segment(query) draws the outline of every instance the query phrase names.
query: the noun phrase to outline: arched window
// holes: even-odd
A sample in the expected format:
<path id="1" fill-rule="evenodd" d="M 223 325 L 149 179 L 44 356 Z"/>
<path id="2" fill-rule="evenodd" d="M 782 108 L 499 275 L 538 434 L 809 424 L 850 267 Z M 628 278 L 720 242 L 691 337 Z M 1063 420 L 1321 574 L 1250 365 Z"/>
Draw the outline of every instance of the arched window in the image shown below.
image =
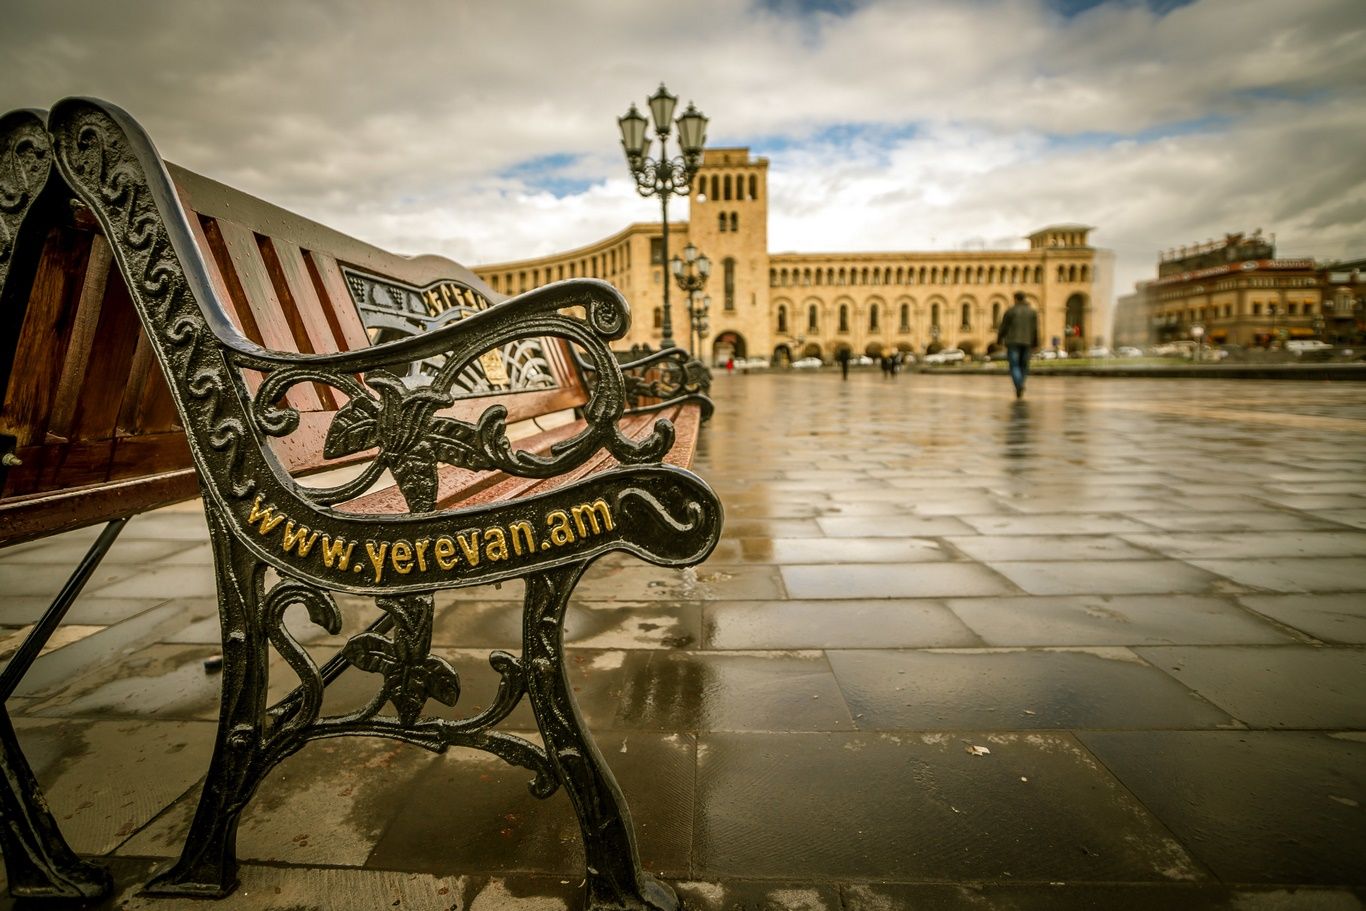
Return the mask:
<path id="1" fill-rule="evenodd" d="M 909 331 L 910 326 L 909 321 L 909 304 L 902 304 L 900 307 L 899 322 L 899 329 L 904 332 Z"/>
<path id="2" fill-rule="evenodd" d="M 938 267 L 931 267 L 930 272 L 930 284 L 938 284 Z"/>
<path id="3" fill-rule="evenodd" d="M 783 334 L 788 333 L 788 324 L 787 307 L 781 304 L 778 309 L 777 318 L 777 332 Z"/>
<path id="4" fill-rule="evenodd" d="M 770 268 L 770 287 L 777 287 L 777 270 Z"/>
<path id="5" fill-rule="evenodd" d="M 839 309 L 838 330 L 841 333 L 847 333 L 849 330 L 849 313 L 847 305 L 842 304 Z"/>
<path id="6" fill-rule="evenodd" d="M 723 262 L 724 296 L 724 310 L 733 312 L 735 308 L 735 268 L 736 262 L 733 257 L 727 257 Z"/>
<path id="7" fill-rule="evenodd" d="M 879 331 L 879 308 L 877 304 L 871 304 L 869 312 L 869 332 L 875 332 Z"/>
<path id="8" fill-rule="evenodd" d="M 985 271 L 983 266 L 978 265 L 976 272 L 976 281 L 978 284 L 982 284 L 984 280 Z"/>
<path id="9" fill-rule="evenodd" d="M 1080 281 L 1085 282 L 1090 281 L 1089 272 L 1089 265 L 1083 264 L 1080 268 Z"/>
<path id="10" fill-rule="evenodd" d="M 751 174 L 748 179 L 749 189 L 749 198 L 752 200 L 757 200 L 757 179 L 755 175 Z"/>
<path id="11" fill-rule="evenodd" d="M 663 321 L 663 310 L 659 307 L 655 307 L 653 314 L 654 329 L 662 329 Z"/>
<path id="12" fill-rule="evenodd" d="M 926 268 L 922 266 L 918 271 L 918 277 L 916 283 L 922 285 L 926 284 L 927 275 Z"/>
<path id="13" fill-rule="evenodd" d="M 1042 284 L 1042 265 L 1036 265 L 1033 270 L 1033 284 Z"/>
<path id="14" fill-rule="evenodd" d="M 813 304 L 808 307 L 808 332 L 814 333 L 818 331 L 818 307 Z"/>
<path id="15" fill-rule="evenodd" d="M 1076 282 L 1077 278 L 1077 267 L 1074 263 L 1068 266 L 1068 282 Z"/>
<path id="16" fill-rule="evenodd" d="M 961 306 L 961 325 L 963 330 L 966 331 L 971 329 L 971 318 L 970 305 L 964 302 Z"/>
<path id="17" fill-rule="evenodd" d="M 729 201 L 733 198 L 732 191 L 732 177 L 729 173 L 723 176 L 723 199 Z"/>
<path id="18" fill-rule="evenodd" d="M 961 267 L 955 266 L 953 270 L 953 284 L 957 285 L 962 283 Z"/>
<path id="19" fill-rule="evenodd" d="M 812 283 L 812 275 L 810 267 L 803 270 L 802 277 L 802 284 L 809 287 Z"/>
<path id="20" fill-rule="evenodd" d="M 715 201 L 720 199 L 720 187 L 719 176 L 714 173 L 711 177 L 711 192 L 709 198 L 710 200 Z"/>
<path id="21" fill-rule="evenodd" d="M 1001 306 L 999 302 L 995 302 L 992 306 L 992 322 L 991 324 L 993 329 L 999 328 L 1001 317 Z"/>
<path id="22" fill-rule="evenodd" d="M 784 287 L 788 286 L 789 278 L 788 269 L 784 268 L 780 272 L 780 285 Z"/>
<path id="23" fill-rule="evenodd" d="M 1061 283 L 1066 281 L 1066 273 L 1065 266 L 1060 264 L 1057 268 L 1057 281 Z"/>
<path id="24" fill-rule="evenodd" d="M 725 233 L 727 229 L 727 218 L 725 212 L 720 212 L 718 216 L 718 229 L 720 233 Z"/>
<path id="25" fill-rule="evenodd" d="M 996 267 L 993 265 L 988 268 L 987 273 L 987 284 L 994 284 L 996 281 Z"/>
<path id="26" fill-rule="evenodd" d="M 840 268 L 838 274 L 838 279 L 837 284 L 841 286 L 845 285 L 847 281 L 847 274 L 845 268 Z"/>
<path id="27" fill-rule="evenodd" d="M 738 213 L 732 212 L 730 215 L 730 232 L 738 232 Z"/>
<path id="28" fill-rule="evenodd" d="M 931 326 L 936 328 L 940 326 L 940 306 L 938 303 L 934 303 L 931 307 Z"/>
<path id="29" fill-rule="evenodd" d="M 897 267 L 895 274 L 895 283 L 899 285 L 904 283 L 904 267 Z"/>

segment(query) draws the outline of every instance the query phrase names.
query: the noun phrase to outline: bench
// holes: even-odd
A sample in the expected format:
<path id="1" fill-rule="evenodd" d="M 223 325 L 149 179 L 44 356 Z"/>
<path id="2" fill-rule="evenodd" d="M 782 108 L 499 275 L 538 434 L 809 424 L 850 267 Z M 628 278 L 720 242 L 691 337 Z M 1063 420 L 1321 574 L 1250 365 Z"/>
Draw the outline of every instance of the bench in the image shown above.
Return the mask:
<path id="1" fill-rule="evenodd" d="M 702 377 L 680 352 L 649 361 L 629 383 L 608 346 L 628 329 L 629 306 L 609 284 L 574 278 L 506 299 L 449 259 L 397 257 L 162 161 L 138 123 L 115 106 L 68 98 L 47 115 L 21 110 L 0 118 L 0 454 L 0 546 L 100 522 L 110 523 L 4 674 L 11 690 L 128 515 L 202 495 L 213 549 L 223 641 L 222 702 L 214 754 L 182 856 L 145 888 L 151 894 L 221 897 L 236 887 L 236 821 L 266 773 L 314 739 L 357 735 L 393 738 L 441 753 L 451 746 L 481 748 L 531 772 L 531 792 L 544 799 L 563 786 L 581 823 L 589 908 L 677 908 L 674 893 L 640 868 L 626 802 L 580 719 L 565 673 L 561 624 L 575 584 L 597 557 L 621 550 L 661 566 L 695 566 L 716 546 L 723 512 L 711 488 L 687 470 L 708 403 Z M 488 659 L 502 681 L 490 707 L 460 719 L 423 714 L 428 701 L 457 705 L 460 678 L 430 647 L 434 591 L 511 580 L 525 581 L 522 654 L 494 651 Z M 14 895 L 92 897 L 108 893 L 108 873 L 71 852 L 46 806 L 5 712 L 0 709 L 0 844 Z M 285 609 L 300 604 L 313 622 L 337 635 L 343 625 L 333 592 L 373 597 L 382 617 L 319 666 L 281 623 Z M 350 666 L 377 675 L 370 704 L 340 717 L 321 715 L 323 689 Z M 300 680 L 292 694 L 267 706 L 267 662 L 272 646 Z M 544 745 L 495 729 L 525 696 L 531 705 Z"/>

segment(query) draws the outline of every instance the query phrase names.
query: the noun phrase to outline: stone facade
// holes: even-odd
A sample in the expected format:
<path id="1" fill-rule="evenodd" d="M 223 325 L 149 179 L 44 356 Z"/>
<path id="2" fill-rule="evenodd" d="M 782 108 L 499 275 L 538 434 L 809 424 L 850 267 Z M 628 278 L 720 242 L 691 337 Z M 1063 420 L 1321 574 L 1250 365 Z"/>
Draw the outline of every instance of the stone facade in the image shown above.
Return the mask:
<path id="1" fill-rule="evenodd" d="M 1276 259 L 1273 239 L 1265 239 L 1257 232 L 1251 235 L 1231 234 L 1222 239 L 1166 252 L 1159 258 L 1157 278 L 1139 284 L 1133 294 L 1121 296 L 1116 309 L 1115 334 L 1117 343 L 1141 345 L 1193 338 L 1192 328 L 1202 326 L 1205 342 L 1216 345 L 1265 346 L 1282 340 L 1318 338 L 1334 341 L 1351 341 L 1361 334 L 1360 269 L 1353 263 L 1325 266 L 1310 259 Z"/>
<path id="2" fill-rule="evenodd" d="M 1089 246 L 1087 225 L 1053 225 L 1028 235 L 1028 249 L 989 251 L 842 253 L 771 253 L 768 248 L 767 158 L 751 157 L 748 148 L 708 149 L 691 190 L 689 221 L 670 221 L 668 256 L 674 256 L 689 240 L 712 260 L 712 271 L 705 292 L 710 298 L 710 332 L 701 349 L 711 361 L 733 356 L 768 357 L 779 361 L 814 355 L 830 361 L 844 347 L 859 355 L 898 350 L 919 352 L 955 346 L 981 354 L 994 341 L 996 325 L 1017 289 L 1026 292 L 1040 313 L 1042 344 L 1076 348 L 1104 342 L 1108 336 L 1112 254 Z M 630 300 L 638 316 L 622 346 L 660 347 L 664 280 L 673 280 L 665 264 L 659 223 L 637 223 L 602 241 L 548 257 L 478 267 L 474 270 L 498 292 L 514 293 L 564 278 L 588 275 L 610 281 Z M 674 339 L 686 347 L 689 338 L 686 296 L 674 286 L 670 290 Z"/>

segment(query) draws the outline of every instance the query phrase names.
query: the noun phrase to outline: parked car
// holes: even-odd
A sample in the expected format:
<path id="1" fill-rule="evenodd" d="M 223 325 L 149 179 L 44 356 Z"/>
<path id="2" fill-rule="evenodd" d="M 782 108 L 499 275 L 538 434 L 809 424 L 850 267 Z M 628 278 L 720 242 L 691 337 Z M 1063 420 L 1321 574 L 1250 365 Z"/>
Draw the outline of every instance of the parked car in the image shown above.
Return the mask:
<path id="1" fill-rule="evenodd" d="M 819 368 L 823 365 L 821 359 L 817 357 L 805 357 L 793 362 L 792 367 L 795 369 L 810 369 Z"/>
<path id="2" fill-rule="evenodd" d="M 864 356 L 851 357 L 850 362 L 851 366 L 871 366 L 874 362 L 872 358 L 866 355 Z"/>
<path id="3" fill-rule="evenodd" d="M 1131 346 L 1120 346 L 1116 352 L 1119 357 L 1142 357 L 1143 353 L 1141 349 Z"/>
<path id="4" fill-rule="evenodd" d="M 737 367 L 745 370 L 762 369 L 768 369 L 770 366 L 769 359 L 762 357 L 751 357 L 737 360 Z"/>
<path id="5" fill-rule="evenodd" d="M 958 363 L 966 361 L 967 357 L 966 353 L 958 348 L 947 348 L 925 356 L 924 361 L 927 364 L 943 364 Z"/>
<path id="6" fill-rule="evenodd" d="M 1306 352 L 1321 351 L 1333 348 L 1329 343 L 1316 339 L 1293 339 L 1285 342 L 1284 345 L 1285 350 L 1300 355 Z"/>
<path id="7" fill-rule="evenodd" d="M 1094 358 L 1108 358 L 1113 356 L 1111 350 L 1105 346 L 1095 346 L 1087 350 L 1087 357 Z"/>

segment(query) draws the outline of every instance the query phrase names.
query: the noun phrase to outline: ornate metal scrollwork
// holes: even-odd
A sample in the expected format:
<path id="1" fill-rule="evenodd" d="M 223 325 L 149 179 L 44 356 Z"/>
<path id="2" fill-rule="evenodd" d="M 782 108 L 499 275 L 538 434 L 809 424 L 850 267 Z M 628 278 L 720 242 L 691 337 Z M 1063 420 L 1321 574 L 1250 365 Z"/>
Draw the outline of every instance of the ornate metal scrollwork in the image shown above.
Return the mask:
<path id="1" fill-rule="evenodd" d="M 0 288 L 4 287 L 13 258 L 20 228 L 36 198 L 46 184 L 52 163 L 50 141 L 38 113 L 20 110 L 9 113 L 0 118 Z"/>

